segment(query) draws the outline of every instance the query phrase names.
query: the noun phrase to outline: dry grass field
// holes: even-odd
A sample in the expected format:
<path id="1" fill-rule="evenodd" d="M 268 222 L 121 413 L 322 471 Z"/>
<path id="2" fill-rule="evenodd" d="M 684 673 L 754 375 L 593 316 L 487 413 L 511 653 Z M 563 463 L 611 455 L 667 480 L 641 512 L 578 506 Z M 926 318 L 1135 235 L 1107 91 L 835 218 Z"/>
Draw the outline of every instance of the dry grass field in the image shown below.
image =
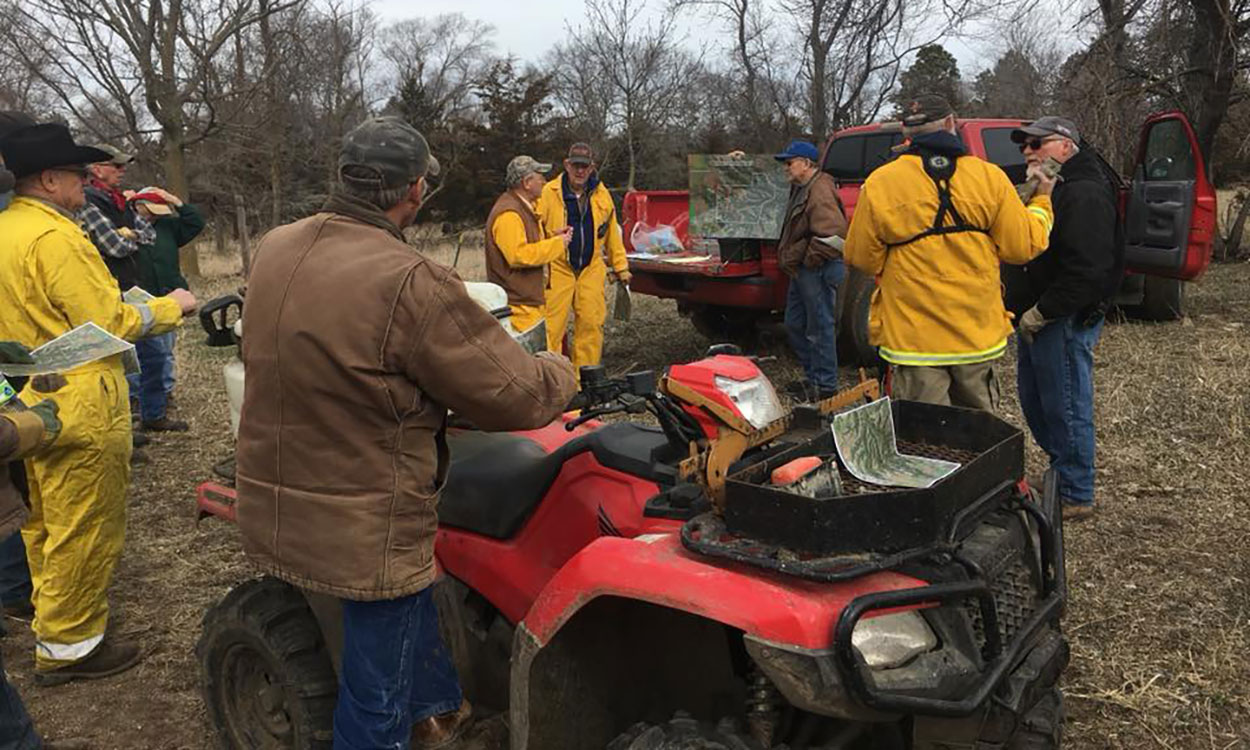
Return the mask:
<path id="1" fill-rule="evenodd" d="M 1250 439 L 1247 407 L 1250 382 L 1250 265 L 1215 266 L 1188 292 L 1189 316 L 1179 323 L 1159 325 L 1128 323 L 1108 325 L 1097 353 L 1098 468 L 1098 516 L 1067 531 L 1068 570 L 1073 592 L 1064 626 L 1073 644 L 1073 662 L 1064 679 L 1068 697 L 1067 749 L 1250 750 Z M 193 425 L 190 434 L 157 437 L 147 450 L 152 462 L 136 471 L 131 495 L 128 540 L 112 596 L 115 630 L 141 639 L 149 652 L 142 666 L 117 678 L 44 690 L 31 685 L 31 636 L 17 627 L 3 643 L 6 665 L 42 731 L 52 738 L 82 737 L 101 749 L 209 748 L 193 649 L 203 612 L 250 573 L 234 528 L 212 518 L 197 525 L 192 514 L 195 487 L 232 448 L 220 368 L 234 356 L 232 349 L 208 349 L 191 321 L 179 339 L 177 413 Z M 708 344 L 668 302 L 639 297 L 632 322 L 611 325 L 604 362 L 615 372 L 697 358 Z M 207 257 L 196 290 L 204 299 L 239 286 L 237 259 Z M 764 352 L 778 357 L 765 367 L 779 383 L 793 378 L 795 365 L 779 338 L 764 336 Z M 464 243 L 460 266 L 467 279 L 481 276 L 480 238 L 472 235 Z M 1011 361 L 1003 364 L 1007 417 L 1019 423 Z M 449 263 L 455 250 L 445 243 L 430 253 Z M 1030 445 L 1030 468 L 1040 472 L 1040 453 Z"/>

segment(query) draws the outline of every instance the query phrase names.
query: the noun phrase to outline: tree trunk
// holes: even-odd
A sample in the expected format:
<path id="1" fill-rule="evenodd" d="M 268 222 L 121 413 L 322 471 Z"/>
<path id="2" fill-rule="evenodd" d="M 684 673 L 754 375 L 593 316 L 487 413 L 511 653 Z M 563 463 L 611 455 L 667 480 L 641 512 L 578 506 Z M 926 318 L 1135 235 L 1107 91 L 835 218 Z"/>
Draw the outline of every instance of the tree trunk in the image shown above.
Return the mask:
<path id="1" fill-rule="evenodd" d="M 189 192 L 185 166 L 185 158 L 183 134 L 180 128 L 176 130 L 167 126 L 164 131 L 165 149 L 164 159 L 166 188 L 187 202 L 193 202 Z M 198 253 L 198 243 L 190 242 L 180 250 L 180 265 L 185 274 L 197 277 L 201 275 Z"/>
<path id="2" fill-rule="evenodd" d="M 237 224 L 236 230 L 242 265 L 242 273 L 245 283 L 250 273 L 250 264 L 251 260 L 250 239 L 247 224 L 246 211 L 243 198 L 240 194 L 234 193 L 234 201 Z"/>
<path id="3" fill-rule="evenodd" d="M 826 72 L 828 52 L 822 44 L 817 29 L 808 42 L 812 57 L 812 75 L 810 101 L 812 135 L 817 144 L 823 143 L 827 135 L 828 121 L 826 90 Z"/>
<path id="4" fill-rule="evenodd" d="M 1188 61 L 1191 68 L 1197 71 L 1191 88 L 1192 100 L 1198 102 L 1193 123 L 1200 150 L 1209 167 L 1209 178 L 1215 180 L 1211 157 L 1217 133 L 1227 113 L 1236 77 L 1237 31 L 1228 0 L 1191 0 L 1195 16 L 1195 29 L 1189 50 Z"/>

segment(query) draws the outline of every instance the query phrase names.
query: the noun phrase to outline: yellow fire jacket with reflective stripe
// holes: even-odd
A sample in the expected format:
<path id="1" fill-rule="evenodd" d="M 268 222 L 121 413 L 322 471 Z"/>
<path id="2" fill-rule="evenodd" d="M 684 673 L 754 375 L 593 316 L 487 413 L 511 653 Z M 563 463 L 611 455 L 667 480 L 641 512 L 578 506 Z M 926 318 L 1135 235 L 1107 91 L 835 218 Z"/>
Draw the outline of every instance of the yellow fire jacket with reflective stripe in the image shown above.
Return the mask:
<path id="1" fill-rule="evenodd" d="M 870 341 L 878 346 L 883 359 L 897 365 L 940 366 L 978 363 L 1002 356 L 1011 330 L 1011 317 L 1003 305 L 999 263 L 1024 264 L 1046 250 L 1054 217 L 1049 196 L 1037 196 L 1025 207 L 1003 170 L 974 156 L 960 157 L 950 184 L 953 204 L 967 224 L 987 230 L 928 236 L 906 244 L 900 244 L 932 227 L 939 206 L 936 185 L 925 172 L 919 156 L 907 154 L 873 172 L 862 187 L 847 236 L 843 255 L 849 264 L 878 278 L 870 309 Z"/>

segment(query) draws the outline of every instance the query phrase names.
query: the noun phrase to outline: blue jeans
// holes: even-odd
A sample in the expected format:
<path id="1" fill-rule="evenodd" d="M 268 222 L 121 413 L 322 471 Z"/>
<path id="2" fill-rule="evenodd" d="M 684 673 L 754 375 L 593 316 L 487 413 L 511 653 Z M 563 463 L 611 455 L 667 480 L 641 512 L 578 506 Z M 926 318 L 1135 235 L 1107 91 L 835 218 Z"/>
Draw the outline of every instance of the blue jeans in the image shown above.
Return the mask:
<path id="1" fill-rule="evenodd" d="M 175 332 L 170 332 L 163 335 L 142 339 L 135 343 L 136 351 L 140 366 L 140 374 L 127 376 L 133 401 L 137 399 L 140 406 L 140 416 L 143 421 L 156 421 L 166 416 L 168 396 L 174 386 L 174 354 Z"/>
<path id="2" fill-rule="evenodd" d="M 812 269 L 801 265 L 796 276 L 791 278 L 788 289 L 784 319 L 790 342 L 809 382 L 823 390 L 836 389 L 838 383 L 836 333 L 837 291 L 845 276 L 845 264 L 841 259 L 827 260 L 820 268 Z"/>
<path id="3" fill-rule="evenodd" d="M 20 532 L 15 532 L 0 542 L 0 605 L 11 606 L 30 602 L 32 586 L 24 544 Z M 0 743 L 0 750 L 5 747 Z"/>
<path id="4" fill-rule="evenodd" d="M 1069 316 L 1049 324 L 1034 336 L 1033 344 L 1018 340 L 1018 389 L 1023 413 L 1036 441 L 1049 457 L 1051 467 L 1057 470 L 1059 478 L 1059 494 L 1067 503 L 1088 505 L 1094 502 L 1095 458 L 1095 442 L 1093 387 L 1093 351 L 1104 325 L 1101 320 L 1093 326 L 1081 326 Z"/>
<path id="5" fill-rule="evenodd" d="M 44 747 L 36 732 L 32 721 L 19 694 L 8 680 L 4 670 L 2 657 L 0 657 L 0 750 L 40 750 Z"/>
<path id="6" fill-rule="evenodd" d="M 462 695 L 455 667 L 441 636 L 432 586 L 418 593 L 401 599 L 365 602 L 343 600 L 344 640 L 338 698 L 333 721 L 334 750 L 380 750 L 384 748 L 407 749 L 413 724 L 435 715 L 451 712 L 460 707 Z"/>

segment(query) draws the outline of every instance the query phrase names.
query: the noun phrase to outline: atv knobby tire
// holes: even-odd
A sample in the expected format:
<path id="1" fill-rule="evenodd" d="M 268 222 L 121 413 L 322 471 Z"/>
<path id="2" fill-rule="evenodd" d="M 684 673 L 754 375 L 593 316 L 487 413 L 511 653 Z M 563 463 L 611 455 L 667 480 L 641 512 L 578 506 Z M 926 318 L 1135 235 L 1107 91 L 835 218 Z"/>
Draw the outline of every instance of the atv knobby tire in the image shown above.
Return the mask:
<path id="1" fill-rule="evenodd" d="M 1065 718 L 1062 691 L 1057 687 L 1052 687 L 1030 710 L 1020 717 L 1012 734 L 1005 743 L 984 743 L 980 746 L 990 750 L 1055 750 L 1061 747 L 1064 722 Z"/>
<path id="2" fill-rule="evenodd" d="M 609 743 L 606 750 L 760 750 L 759 744 L 747 734 L 724 722 L 716 726 L 698 721 L 682 713 L 678 713 L 672 720 L 662 725 L 638 723 Z"/>
<path id="3" fill-rule="evenodd" d="M 204 618 L 196 651 L 201 673 L 201 686 L 210 725 L 222 750 L 321 750 L 333 747 L 332 724 L 337 688 L 335 673 L 318 624 L 303 595 L 291 585 L 270 577 L 245 582 L 231 590 Z"/>

